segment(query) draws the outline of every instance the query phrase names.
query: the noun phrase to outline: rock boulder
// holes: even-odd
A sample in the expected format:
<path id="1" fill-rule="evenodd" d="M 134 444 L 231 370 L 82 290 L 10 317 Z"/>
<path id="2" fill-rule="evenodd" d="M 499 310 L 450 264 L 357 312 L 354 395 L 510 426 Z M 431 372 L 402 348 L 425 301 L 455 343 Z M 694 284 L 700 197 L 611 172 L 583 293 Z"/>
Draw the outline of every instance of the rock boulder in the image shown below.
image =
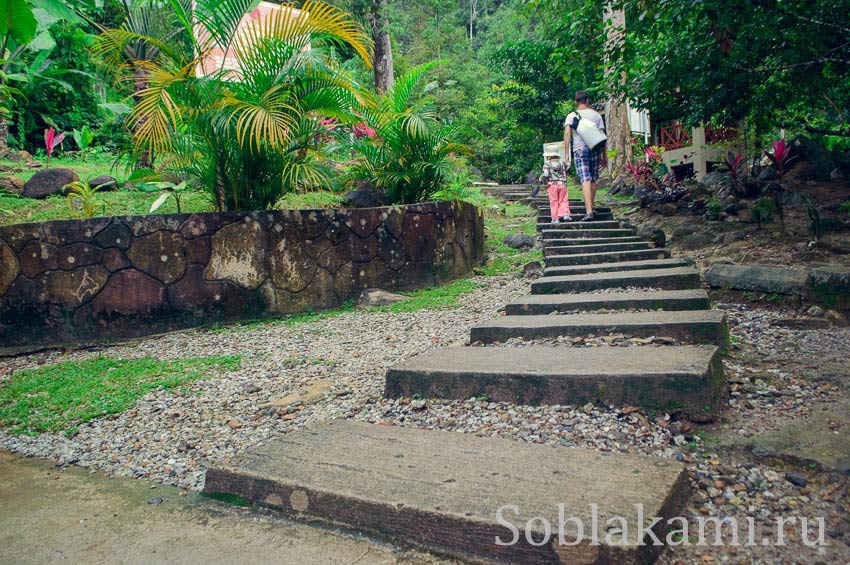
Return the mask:
<path id="1" fill-rule="evenodd" d="M 386 206 L 389 202 L 385 192 L 369 185 L 364 184 L 345 194 L 342 206 L 349 208 L 366 208 Z"/>
<path id="2" fill-rule="evenodd" d="M 118 188 L 118 184 L 116 179 L 110 176 L 106 175 L 100 175 L 91 180 L 88 184 L 93 188 L 98 188 L 98 190 L 102 192 L 107 191 L 113 191 Z"/>
<path id="3" fill-rule="evenodd" d="M 503 243 L 509 247 L 515 249 L 529 249 L 535 246 L 535 237 L 521 233 L 515 233 L 507 236 L 503 239 Z"/>
<path id="4" fill-rule="evenodd" d="M 62 193 L 65 185 L 79 180 L 78 176 L 72 169 L 60 167 L 38 171 L 25 183 L 22 193 L 24 197 L 37 199 L 44 198 L 50 195 Z"/>
<path id="5" fill-rule="evenodd" d="M 806 288 L 809 272 L 805 270 L 781 267 L 758 265 L 742 265 L 714 264 L 705 272 L 705 280 L 710 286 L 740 290 L 748 290 L 791 295 L 803 295 Z"/>
<path id="6" fill-rule="evenodd" d="M 388 292 L 381 289 L 370 288 L 362 291 L 358 297 L 356 303 L 356 307 L 361 308 L 367 308 L 380 306 L 384 306 L 408 300 L 409 298 L 405 296 Z"/>
<path id="7" fill-rule="evenodd" d="M 18 195 L 22 193 L 26 182 L 16 176 L 10 175 L 6 176 L 0 177 L 0 189 L 5 190 L 10 193 Z"/>

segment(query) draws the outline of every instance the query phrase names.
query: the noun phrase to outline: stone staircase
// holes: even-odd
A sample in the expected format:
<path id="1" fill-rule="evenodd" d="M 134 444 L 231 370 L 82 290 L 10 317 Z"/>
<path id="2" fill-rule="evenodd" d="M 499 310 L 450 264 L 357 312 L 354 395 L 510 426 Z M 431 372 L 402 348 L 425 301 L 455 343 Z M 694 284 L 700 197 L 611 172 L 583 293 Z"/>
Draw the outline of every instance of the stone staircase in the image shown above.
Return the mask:
<path id="1" fill-rule="evenodd" d="M 610 516 L 623 516 L 631 533 L 637 528 L 636 504 L 642 504 L 645 516 L 663 518 L 656 532 L 663 540 L 663 523 L 681 512 L 690 492 L 685 466 L 671 460 L 538 445 L 445 432 L 337 421 L 291 433 L 207 471 L 206 492 L 233 494 L 278 509 L 298 519 L 327 523 L 475 562 L 544 563 L 642 563 L 654 561 L 660 548 L 631 539 L 623 543 L 591 542 L 589 533 L 576 545 L 558 544 L 558 504 L 587 527 L 591 522 L 590 505 L 596 505 L 600 525 Z M 471 327 L 470 346 L 436 349 L 409 359 L 387 371 L 384 396 L 460 399 L 485 396 L 492 401 L 527 404 L 602 404 L 678 412 L 696 421 L 713 421 L 726 401 L 726 386 L 721 357 L 728 338 L 724 314 L 710 309 L 708 297 L 692 264 L 640 239 L 632 228 L 622 228 L 612 219 L 580 224 L 539 225 L 547 256 L 544 276 L 531 284 L 532 294 L 506 305 L 505 315 Z M 599 347 L 561 344 L 562 339 L 607 337 L 634 339 L 645 345 Z M 517 526 L 516 543 L 505 546 L 495 542 L 515 538 L 497 514 L 506 504 L 517 508 L 508 521 Z M 522 528 L 532 516 L 545 517 L 555 533 L 548 539 L 542 521 L 531 522 L 527 538 Z M 503 343 L 514 338 L 556 340 L 541 344 Z M 566 540 L 579 541 L 574 521 L 567 521 Z M 503 191 L 505 198 L 513 198 L 512 188 Z"/>

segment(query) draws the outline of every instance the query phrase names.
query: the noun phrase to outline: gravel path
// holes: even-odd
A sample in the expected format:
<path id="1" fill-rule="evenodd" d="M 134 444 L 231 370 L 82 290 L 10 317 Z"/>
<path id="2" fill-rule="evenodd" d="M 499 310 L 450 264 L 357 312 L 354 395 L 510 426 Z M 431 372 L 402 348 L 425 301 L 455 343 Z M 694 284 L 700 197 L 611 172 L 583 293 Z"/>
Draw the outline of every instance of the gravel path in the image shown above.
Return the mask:
<path id="1" fill-rule="evenodd" d="M 385 369 L 402 359 L 435 347 L 468 343 L 469 326 L 499 314 L 505 303 L 528 292 L 528 281 L 513 276 L 476 278 L 483 286 L 460 299 L 458 308 L 407 313 L 352 312 L 318 321 L 293 325 L 265 324 L 214 331 L 186 331 L 94 351 L 60 352 L 3 360 L 0 368 L 9 373 L 18 369 L 103 354 L 121 359 L 149 355 L 164 359 L 209 355 L 242 354 L 241 370 L 195 382 L 185 391 L 153 391 L 126 413 L 84 424 L 73 438 L 47 433 L 34 438 L 0 435 L 0 447 L 114 474 L 142 477 L 190 489 L 201 489 L 206 466 L 273 437 L 317 420 L 344 417 L 381 424 L 439 429 L 539 443 L 676 458 L 688 465 L 694 489 L 687 513 L 691 521 L 706 516 L 742 523 L 754 516 L 759 532 L 773 524 L 775 517 L 824 516 L 827 548 L 807 548 L 792 531 L 786 547 L 724 548 L 676 547 L 662 555 L 663 563 L 724 562 L 850 562 L 850 523 L 848 519 L 848 477 L 775 461 L 756 460 L 744 454 L 716 453 L 705 446 L 711 434 L 738 434 L 743 438 L 803 417 L 842 398 L 844 391 L 834 381 L 811 378 L 813 369 L 841 371 L 850 355 L 850 328 L 832 326 L 819 329 L 785 328 L 785 321 L 801 314 L 732 304 L 719 305 L 729 314 L 735 344 L 726 362 L 732 396 L 722 421 L 712 426 L 698 426 L 665 413 L 651 414 L 632 407 L 579 406 L 524 406 L 473 399 L 454 401 L 381 398 Z M 565 347 L 670 346 L 672 340 L 617 335 L 528 341 L 512 340 L 494 347 L 522 347 L 534 343 Z"/>
<path id="2" fill-rule="evenodd" d="M 354 311 L 317 321 L 292 325 L 264 324 L 220 330 L 191 330 L 95 350 L 46 354 L 0 360 L 0 375 L 41 364 L 88 358 L 98 355 L 124 359 L 150 355 L 163 360 L 200 356 L 242 354 L 242 369 L 194 382 L 183 392 L 176 390 L 155 391 L 145 396 L 133 409 L 113 417 L 105 417 L 82 425 L 72 439 L 60 434 L 42 434 L 36 437 L 0 435 L 0 447 L 28 455 L 53 458 L 60 464 L 75 464 L 116 474 L 147 478 L 191 489 L 201 489 L 206 465 L 313 421 L 351 415 L 381 398 L 385 369 L 403 359 L 435 347 L 467 343 L 470 326 L 498 314 L 505 303 L 529 292 L 528 281 L 512 276 L 474 278 L 482 286 L 459 299 L 459 308 L 401 313 Z M 319 397 L 317 402 L 299 402 L 292 395 L 307 392 Z"/>

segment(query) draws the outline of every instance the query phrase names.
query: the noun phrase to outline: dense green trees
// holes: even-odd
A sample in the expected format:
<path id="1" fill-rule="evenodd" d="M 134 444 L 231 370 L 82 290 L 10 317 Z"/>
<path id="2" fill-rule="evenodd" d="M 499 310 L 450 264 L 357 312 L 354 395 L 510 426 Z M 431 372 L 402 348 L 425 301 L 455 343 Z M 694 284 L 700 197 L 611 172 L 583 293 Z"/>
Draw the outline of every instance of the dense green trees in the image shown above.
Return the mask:
<path id="1" fill-rule="evenodd" d="M 392 87 L 363 109 L 364 123 L 351 134 L 343 132 L 343 137 L 349 139 L 341 146 L 355 156 L 349 175 L 352 179 L 366 181 L 385 191 L 390 201 L 400 203 L 412 203 L 434 199 L 447 184 L 453 171 L 452 156 L 469 153 L 466 147 L 452 141 L 458 132 L 457 126 L 442 124 L 439 117 L 427 103 L 418 99 L 423 78 L 434 67 L 433 63 L 413 68 L 398 79 Z"/>
<path id="2" fill-rule="evenodd" d="M 752 130 L 775 136 L 779 128 L 821 135 L 829 146 L 850 146 L 847 118 L 850 106 L 850 4 L 845 0 L 760 0 L 730 4 L 721 0 L 698 2 L 646 2 L 642 0 L 612 0 L 607 6 L 624 11 L 627 20 L 622 49 L 606 51 L 602 3 L 586 0 L 332 0 L 333 4 L 352 13 L 387 56 L 375 72 L 347 45 L 334 45 L 329 50 L 352 80 L 370 89 L 387 90 L 394 75 L 403 76 L 414 67 L 439 59 L 446 63 L 427 70 L 419 97 L 434 109 L 442 124 L 457 127 L 462 141 L 476 153 L 470 163 L 497 181 L 517 181 L 539 165 L 541 143 L 559 139 L 562 120 L 577 88 L 586 88 L 597 101 L 613 93 L 627 97 L 633 106 L 648 108 L 656 120 L 679 119 L 689 123 L 746 119 Z M 88 125 L 98 131 L 97 141 L 122 139 L 121 127 L 103 127 L 110 117 L 102 103 L 135 105 L 144 81 L 114 81 L 89 55 L 88 46 L 99 25 L 159 39 L 189 55 L 193 49 L 186 27 L 175 22 L 174 6 L 189 5 L 188 0 L 107 0 L 98 7 L 86 0 L 2 0 L 9 8 L 36 7 L 37 20 L 15 18 L 17 29 L 24 23 L 25 43 L 3 28 L 0 33 L 7 38 L 0 78 L 0 107 L 11 124 L 11 142 L 31 150 L 39 148 L 40 133 L 47 125 L 66 131 Z M 157 57 L 157 45 L 127 36 L 111 65 L 121 62 L 143 73 L 145 66 L 136 63 Z M 76 18 L 69 4 L 86 17 Z"/>
<path id="3" fill-rule="evenodd" d="M 646 2 L 642 0 L 614 0 L 610 6 L 626 11 L 625 49 L 611 51 L 612 70 L 608 75 L 628 77 L 620 88 L 635 106 L 647 108 L 658 120 L 677 119 L 692 123 L 746 119 L 752 126 L 775 134 L 781 126 L 795 130 L 839 130 L 850 107 L 850 5 L 846 0 L 760 0 L 732 3 L 721 0 L 694 2 Z M 541 0 L 538 5 L 547 9 L 560 8 L 556 52 L 559 73 L 567 77 L 592 71 L 598 93 L 617 84 L 605 84 L 603 71 L 604 39 L 599 3 L 583 0 Z"/>
<path id="4" fill-rule="evenodd" d="M 300 15 L 287 7 L 252 22 L 237 34 L 237 23 L 251 7 L 251 0 L 197 0 L 193 6 L 200 23 L 196 25 L 187 4 L 171 3 L 194 49 L 186 50 L 155 37 L 143 37 L 125 28 L 108 30 L 100 36 L 100 52 L 106 60 L 121 61 L 127 46 L 141 42 L 158 48 L 153 56 L 121 67 L 136 84 L 143 83 L 136 93 L 137 102 L 129 118 L 137 154 L 157 155 L 168 168 L 200 182 L 221 210 L 268 209 L 275 205 L 282 195 L 295 190 L 328 187 L 329 164 L 324 157 L 328 146 L 320 134 L 323 118 L 334 118 L 344 123 L 354 123 L 360 99 L 366 96 L 348 74 L 338 66 L 332 46 L 350 47 L 367 65 L 371 60 L 371 46 L 365 33 L 344 13 L 321 2 L 306 2 Z M 235 70 L 214 64 L 203 73 L 196 72 L 210 49 L 230 50 L 240 66 Z"/>

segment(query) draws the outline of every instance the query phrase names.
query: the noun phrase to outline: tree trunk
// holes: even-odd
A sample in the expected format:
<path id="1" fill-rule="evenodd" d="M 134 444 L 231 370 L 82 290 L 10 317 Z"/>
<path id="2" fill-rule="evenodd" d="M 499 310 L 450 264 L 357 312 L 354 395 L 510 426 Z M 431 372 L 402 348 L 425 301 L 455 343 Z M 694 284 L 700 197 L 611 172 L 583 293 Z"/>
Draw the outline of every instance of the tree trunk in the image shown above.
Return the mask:
<path id="1" fill-rule="evenodd" d="M 372 31 L 373 38 L 375 45 L 374 69 L 375 88 L 377 93 L 382 94 L 393 87 L 394 81 L 393 61 L 387 10 L 387 0 L 373 0 L 366 16 Z"/>
<path id="2" fill-rule="evenodd" d="M 141 92 L 147 89 L 149 85 L 147 71 L 137 67 L 134 73 L 134 90 L 133 97 L 136 104 L 138 105 L 141 99 Z M 140 169 L 143 168 L 152 168 L 153 160 L 150 150 L 145 149 L 136 154 L 136 167 Z M 133 134 L 136 135 L 134 130 Z"/>
<path id="3" fill-rule="evenodd" d="M 609 159 L 609 171 L 613 174 L 620 174 L 626 170 L 626 165 L 631 161 L 632 153 L 631 132 L 627 105 L 620 95 L 616 93 L 615 83 L 625 84 L 626 78 L 625 74 L 619 77 L 613 76 L 614 70 L 606 64 L 606 81 L 609 85 L 609 96 L 606 102 L 606 121 L 608 140 L 608 148 L 615 151 L 613 158 Z M 603 17 L 606 28 L 606 40 L 609 50 L 613 46 L 623 46 L 623 31 L 625 27 L 625 13 L 621 10 L 612 11 L 607 4 L 603 11 Z"/>
<path id="4" fill-rule="evenodd" d="M 7 141 L 8 131 L 8 124 L 5 118 L 0 117 L 0 154 L 8 153 L 8 145 Z"/>

